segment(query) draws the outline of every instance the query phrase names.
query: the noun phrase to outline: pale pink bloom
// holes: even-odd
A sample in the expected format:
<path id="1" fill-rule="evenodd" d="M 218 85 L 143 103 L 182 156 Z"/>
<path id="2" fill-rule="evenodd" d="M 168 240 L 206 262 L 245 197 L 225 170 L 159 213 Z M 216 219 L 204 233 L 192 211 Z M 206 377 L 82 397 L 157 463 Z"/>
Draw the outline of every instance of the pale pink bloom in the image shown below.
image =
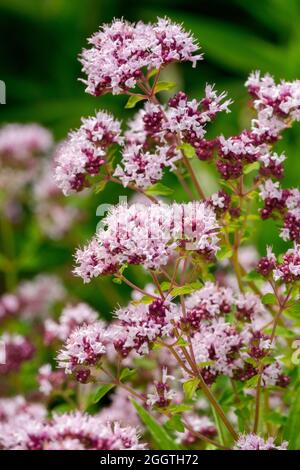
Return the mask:
<path id="1" fill-rule="evenodd" d="M 215 254 L 218 249 L 218 226 L 214 211 L 203 202 L 193 202 L 185 204 L 173 204 L 169 206 L 162 204 L 147 206 L 140 204 L 136 204 L 129 206 L 122 204 L 114 207 L 111 211 L 102 221 L 102 227 L 89 244 L 83 249 L 77 251 L 76 256 L 77 267 L 73 271 L 87 282 L 92 278 L 102 274 L 111 274 L 117 271 L 124 263 L 140 265 L 152 269 L 156 269 L 160 266 L 167 264 L 170 256 L 178 245 L 189 250 L 194 250 L 206 256 L 210 257 Z"/>
<path id="2" fill-rule="evenodd" d="M 150 304 L 130 304 L 126 307 L 118 309 L 115 313 L 118 322 L 114 327 L 114 332 L 113 336 L 115 349 L 125 358 L 134 349 L 138 354 L 143 355 L 149 353 L 149 344 L 155 341 L 159 338 L 169 335 L 174 327 L 171 321 L 178 317 L 178 311 L 176 305 L 167 301 L 163 302 L 159 298 Z"/>
<path id="3" fill-rule="evenodd" d="M 194 414 L 184 413 L 184 420 L 195 433 L 199 433 L 206 437 L 213 437 L 217 434 L 217 430 L 214 424 L 209 417 L 205 416 L 201 416 Z M 187 446 L 194 444 L 199 438 L 188 429 L 187 428 L 182 432 L 176 432 L 177 442 Z"/>
<path id="4" fill-rule="evenodd" d="M 3 333 L 0 337 L 0 343 L 4 345 L 5 353 L 5 360 L 4 364 L 0 364 L 0 373 L 5 374 L 18 371 L 23 362 L 30 360 L 34 356 L 35 349 L 30 341 L 25 337 L 17 334 L 7 333 Z"/>
<path id="5" fill-rule="evenodd" d="M 54 415 L 53 419 L 49 420 L 31 420 L 22 417 L 17 418 L 3 426 L 0 431 L 0 446 L 6 450 L 87 450 L 135 450 L 144 449 L 145 445 L 139 443 L 139 436 L 136 429 L 129 426 L 122 428 L 118 422 L 112 423 L 105 423 L 98 417 L 81 413 L 78 411 L 73 413 L 66 413 L 59 415 Z"/>
<path id="6" fill-rule="evenodd" d="M 46 319 L 44 326 L 45 332 L 45 338 L 47 342 L 51 341 L 54 339 L 58 339 L 61 341 L 65 341 L 74 329 L 79 326 L 84 325 L 92 324 L 98 320 L 98 313 L 88 305 L 84 303 L 80 303 L 76 305 L 67 305 L 63 310 L 60 317 L 58 323 L 51 319 Z"/>
<path id="7" fill-rule="evenodd" d="M 65 380 L 65 374 L 61 371 L 53 371 L 51 364 L 45 364 L 39 368 L 38 373 L 38 377 L 37 377 L 39 385 L 39 389 L 41 393 L 47 396 L 50 395 L 53 390 L 60 388 Z"/>
<path id="8" fill-rule="evenodd" d="M 31 419 L 41 419 L 47 416 L 47 411 L 43 404 L 38 403 L 28 402 L 22 395 L 18 395 L 10 398 L 0 398 L 0 423 L 8 422 L 21 415 L 25 415 Z"/>
<path id="9" fill-rule="evenodd" d="M 115 143 L 121 144 L 122 140 L 120 136 L 121 130 L 119 121 L 114 119 L 108 112 L 98 111 L 95 116 L 87 118 L 83 118 L 81 127 L 77 130 L 70 133 L 67 140 L 58 148 L 56 158 L 55 179 L 56 183 L 65 195 L 81 190 L 84 186 L 88 185 L 87 176 L 94 176 L 98 174 L 101 167 L 106 161 L 108 151 L 110 146 Z"/>
<path id="10" fill-rule="evenodd" d="M 175 61 L 191 61 L 195 66 L 197 61 L 201 59 L 201 55 L 193 55 L 199 48 L 194 38 L 179 25 L 173 23 L 167 18 L 163 19 L 159 18 L 155 24 L 130 23 L 121 19 L 116 19 L 109 25 L 105 25 L 89 39 L 90 49 L 83 50 L 80 59 L 83 66 L 83 70 L 87 75 L 87 79 L 83 80 L 86 85 L 86 92 L 97 96 L 109 92 L 116 94 L 123 93 L 127 90 L 135 87 L 140 77 L 143 69 L 159 68 Z"/>
<path id="11" fill-rule="evenodd" d="M 288 443 L 285 440 L 282 444 L 278 446 L 275 445 L 274 438 L 272 437 L 267 438 L 266 440 L 255 434 L 244 434 L 246 435 L 241 435 L 235 445 L 234 450 L 255 450 L 253 451 L 261 450 L 287 450 Z"/>
<path id="12" fill-rule="evenodd" d="M 36 154 L 44 153 L 48 151 L 52 145 L 53 142 L 51 134 L 49 131 L 37 124 L 9 124 L 0 128 L 0 160 L 5 159 L 10 159 L 22 163 Z"/>
<path id="13" fill-rule="evenodd" d="M 84 325 L 75 329 L 68 338 L 63 348 L 57 356 L 58 366 L 64 369 L 66 374 L 74 374 L 76 379 L 80 382 L 85 383 L 91 378 L 91 368 L 99 364 L 103 356 L 106 352 L 106 347 L 105 345 L 108 340 L 109 334 L 104 328 L 102 322 L 96 322 L 90 325 Z"/>

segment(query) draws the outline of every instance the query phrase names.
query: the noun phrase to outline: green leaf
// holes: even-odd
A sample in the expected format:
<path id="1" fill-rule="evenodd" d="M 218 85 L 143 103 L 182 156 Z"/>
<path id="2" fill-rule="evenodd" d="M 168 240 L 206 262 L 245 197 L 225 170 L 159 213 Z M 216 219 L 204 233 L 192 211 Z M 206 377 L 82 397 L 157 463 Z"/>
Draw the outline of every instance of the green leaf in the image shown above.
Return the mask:
<path id="1" fill-rule="evenodd" d="M 157 83 L 154 89 L 154 93 L 157 93 L 163 91 L 167 91 L 172 89 L 176 87 L 177 84 L 174 82 L 162 81 Z"/>
<path id="2" fill-rule="evenodd" d="M 163 281 L 160 285 L 161 289 L 164 291 L 170 290 L 169 289 L 171 285 L 172 284 L 168 281 Z"/>
<path id="3" fill-rule="evenodd" d="M 163 345 L 157 342 L 153 342 L 155 343 L 152 343 L 151 348 L 151 350 L 156 351 L 162 349 Z"/>
<path id="4" fill-rule="evenodd" d="M 165 426 L 167 430 L 174 430 L 180 432 L 184 432 L 185 428 L 180 416 L 178 415 L 173 415 L 165 424 Z"/>
<path id="5" fill-rule="evenodd" d="M 134 108 L 137 103 L 143 100 L 147 99 L 147 97 L 145 96 L 130 96 L 130 97 L 127 102 L 125 106 L 125 109 L 130 109 Z"/>
<path id="6" fill-rule="evenodd" d="M 122 279 L 118 278 L 120 277 L 116 277 L 112 279 L 113 283 L 120 285 L 122 284 Z"/>
<path id="7" fill-rule="evenodd" d="M 183 386 L 185 396 L 188 400 L 192 399 L 197 389 L 200 382 L 201 381 L 197 378 L 193 378 L 184 383 Z"/>
<path id="8" fill-rule="evenodd" d="M 300 319 L 300 302 L 298 302 L 296 303 L 287 309 L 286 309 L 284 313 L 292 318 Z"/>
<path id="9" fill-rule="evenodd" d="M 109 391 L 115 387 L 115 384 L 107 384 L 98 388 L 95 393 L 92 400 L 93 403 L 98 403 Z"/>
<path id="10" fill-rule="evenodd" d="M 149 431 L 158 448 L 161 450 L 179 450 L 180 446 L 175 442 L 164 427 L 159 423 L 138 403 L 135 400 L 131 399 L 131 401 L 133 404 L 142 421 Z"/>
<path id="11" fill-rule="evenodd" d="M 178 346 L 187 346 L 188 344 L 187 340 L 186 342 L 182 337 L 179 337 L 175 345 Z"/>
<path id="12" fill-rule="evenodd" d="M 149 70 L 151 71 L 147 73 L 147 78 L 149 79 L 156 75 L 158 73 L 158 69 L 156 68 L 151 69 L 153 70 Z"/>
<path id="13" fill-rule="evenodd" d="M 232 248 L 227 246 L 228 245 L 223 245 L 218 251 L 216 257 L 217 255 L 217 259 L 222 260 L 230 258 L 233 256 L 233 252 Z"/>
<path id="14" fill-rule="evenodd" d="M 168 411 L 172 413 L 173 414 L 180 413 L 191 410 L 191 405 L 180 404 L 178 405 L 172 405 L 168 407 Z"/>
<path id="15" fill-rule="evenodd" d="M 188 284 L 186 284 L 183 286 L 172 289 L 171 294 L 174 297 L 178 296 L 183 295 L 189 294 L 201 288 L 202 286 L 201 282 L 199 281 L 195 281 L 195 282 Z"/>
<path id="16" fill-rule="evenodd" d="M 259 375 L 256 375 L 254 376 L 248 380 L 247 380 L 245 384 L 245 388 L 255 388 L 258 383 L 259 377 Z"/>
<path id="17" fill-rule="evenodd" d="M 264 294 L 261 300 L 263 304 L 276 304 L 277 302 L 276 296 L 275 295 L 271 293 Z"/>
<path id="18" fill-rule="evenodd" d="M 107 184 L 107 180 L 104 180 L 100 181 L 100 182 L 96 184 L 94 192 L 96 193 L 94 194 L 98 194 L 104 190 Z"/>
<path id="19" fill-rule="evenodd" d="M 154 196 L 159 195 L 164 196 L 168 196 L 172 194 L 173 194 L 174 190 L 166 186 L 161 183 L 156 183 L 145 190 L 145 192 L 147 195 Z"/>
<path id="20" fill-rule="evenodd" d="M 259 162 L 254 162 L 249 164 L 244 167 L 244 174 L 246 175 L 252 172 L 253 171 L 258 170 L 260 165 L 259 166 Z"/>
<path id="21" fill-rule="evenodd" d="M 299 387 L 297 391 L 296 389 L 293 394 L 293 398 L 287 419 L 283 432 L 283 439 L 289 441 L 289 450 L 299 450 L 300 446 L 300 434 L 299 430 L 300 416 L 300 393 Z"/>
<path id="22" fill-rule="evenodd" d="M 121 373 L 119 379 L 120 377 L 120 381 L 122 381 L 130 378 L 131 377 L 136 374 L 136 370 L 134 369 L 124 368 Z"/>
<path id="23" fill-rule="evenodd" d="M 183 151 L 186 157 L 190 159 L 194 158 L 196 155 L 195 149 L 192 145 L 188 143 L 185 143 L 177 147 L 178 149 Z"/>
<path id="24" fill-rule="evenodd" d="M 130 302 L 134 305 L 143 304 L 149 304 L 153 302 L 153 297 L 152 297 L 145 295 L 140 299 L 135 301 Z"/>
<path id="25" fill-rule="evenodd" d="M 224 445 L 225 445 L 225 432 L 223 423 L 220 418 L 214 407 L 212 407 L 212 410 L 218 433 L 218 436 L 221 444 Z"/>

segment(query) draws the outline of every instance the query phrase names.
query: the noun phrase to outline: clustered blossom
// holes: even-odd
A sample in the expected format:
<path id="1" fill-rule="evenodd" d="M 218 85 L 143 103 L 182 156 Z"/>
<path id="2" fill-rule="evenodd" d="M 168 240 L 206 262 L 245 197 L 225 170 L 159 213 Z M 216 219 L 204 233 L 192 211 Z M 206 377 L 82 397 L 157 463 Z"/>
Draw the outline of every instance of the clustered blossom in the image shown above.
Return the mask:
<path id="1" fill-rule="evenodd" d="M 205 152 L 203 158 L 199 155 L 200 159 L 212 158 L 214 148 L 218 157 L 216 166 L 222 178 L 226 180 L 239 178 L 243 174 L 245 165 L 256 162 L 259 164 L 259 172 L 262 177 L 272 177 L 280 180 L 283 176 L 283 162 L 285 158 L 284 154 L 279 155 L 275 152 L 270 152 L 270 145 L 275 143 L 280 137 L 283 130 L 290 126 L 292 122 L 300 120 L 300 81 L 288 82 L 282 81 L 277 86 L 272 77 L 268 75 L 261 77 L 259 71 L 251 74 L 245 85 L 253 99 L 253 105 L 257 115 L 251 122 L 251 128 L 243 131 L 238 135 L 227 138 L 221 136 L 211 142 L 211 152 Z"/>
<path id="2" fill-rule="evenodd" d="M 52 137 L 49 131 L 37 124 L 9 124 L 4 126 L 0 130 L 0 156 L 2 163 L 5 161 L 10 164 L 14 162 L 24 163 L 34 155 L 47 152 L 50 148 L 52 144 Z"/>
<path id="3" fill-rule="evenodd" d="M 211 85 L 206 85 L 204 98 L 200 101 L 194 99 L 190 101 L 185 93 L 180 92 L 169 100 L 169 108 L 167 111 L 167 118 L 163 124 L 163 129 L 172 134 L 179 136 L 181 140 L 193 146 L 199 159 L 207 159 L 206 152 L 210 150 L 210 144 L 204 140 L 205 130 L 205 125 L 216 117 L 216 114 L 223 111 L 229 112 L 229 106 L 232 100 L 227 100 L 222 102 L 226 96 L 225 91 L 219 95 L 217 93 Z"/>
<path id="4" fill-rule="evenodd" d="M 49 131 L 42 127 L 36 124 L 9 124 L 0 128 L 0 189 L 5 191 L 6 195 L 15 197 L 29 183 L 34 180 L 38 163 L 38 159 L 36 157 L 49 151 L 52 145 L 52 137 Z"/>
<path id="5" fill-rule="evenodd" d="M 257 271 L 263 276 L 267 278 L 271 276 L 275 281 L 286 283 L 290 283 L 298 281 L 300 278 L 300 246 L 295 243 L 294 247 L 286 251 L 282 258 L 282 262 L 278 262 L 275 256 L 270 247 L 267 248 L 267 255 L 261 258 L 257 266 Z"/>
<path id="6" fill-rule="evenodd" d="M 218 216 L 220 216 L 224 214 L 230 208 L 231 204 L 231 198 L 229 194 L 225 191 L 221 190 L 216 193 L 212 194 L 212 196 L 208 199 L 208 203 L 214 210 Z"/>
<path id="7" fill-rule="evenodd" d="M 190 414 L 185 413 L 184 416 L 184 422 L 188 424 L 190 428 L 194 431 L 194 433 L 190 431 L 187 427 L 183 432 L 176 432 L 177 437 L 177 441 L 185 446 L 189 446 L 195 444 L 199 438 L 194 434 L 199 433 L 204 436 L 209 438 L 213 438 L 217 435 L 217 430 L 215 426 L 211 420 L 206 416 L 202 416 Z"/>
<path id="8" fill-rule="evenodd" d="M 108 332 L 103 327 L 102 323 L 96 322 L 90 325 L 84 325 L 74 330 L 68 338 L 63 348 L 57 356 L 58 366 L 64 369 L 66 374 L 73 374 L 78 382 L 85 383 L 92 379 L 92 368 L 98 365 L 106 351 L 106 344 L 108 337 Z"/>
<path id="9" fill-rule="evenodd" d="M 187 313 L 185 323 L 189 325 L 194 329 L 197 330 L 207 321 L 213 320 L 230 313 L 235 310 L 236 319 L 242 319 L 248 321 L 257 320 L 263 313 L 263 306 L 258 296 L 248 292 L 239 295 L 235 294 L 231 288 L 223 287 L 211 282 L 206 282 L 203 287 L 187 297 L 186 301 Z"/>
<path id="10" fill-rule="evenodd" d="M 282 387 L 286 387 L 290 382 L 290 378 L 282 373 L 282 369 L 281 364 L 277 361 L 274 362 L 265 366 L 264 367 L 262 373 L 262 384 L 264 387 L 277 385 Z"/>
<path id="11" fill-rule="evenodd" d="M 300 81 L 296 80 L 292 82 L 288 82 L 283 80 L 277 85 L 271 75 L 267 74 L 261 78 L 260 72 L 253 72 L 250 76 L 246 83 L 249 92 L 253 98 L 254 107 L 258 113 L 258 118 L 255 124 L 255 132 L 258 138 L 268 138 L 271 142 L 278 138 L 278 131 L 289 126 L 291 122 L 300 120 Z"/>
<path id="12" fill-rule="evenodd" d="M 59 415 L 54 415 L 52 419 L 28 420 L 28 417 L 17 417 L 8 423 L 3 425 L 0 432 L 0 448 L 7 450 L 138 450 L 146 448 L 144 444 L 139 443 L 139 437 L 135 428 L 128 426 L 122 427 L 117 423 L 105 423 L 97 416 L 92 416 L 78 412 L 66 413 Z"/>
<path id="13" fill-rule="evenodd" d="M 135 305 L 131 304 L 127 307 L 118 309 L 115 314 L 118 321 L 116 327 L 114 345 L 116 349 L 122 357 L 127 357 L 130 352 L 134 350 L 141 355 L 149 353 L 149 345 L 154 342 L 159 338 L 170 334 L 173 328 L 171 321 L 177 316 L 177 309 L 175 305 L 168 302 L 164 302 L 158 299 L 147 305 L 143 304 Z"/>
<path id="14" fill-rule="evenodd" d="M 63 310 L 59 319 L 59 323 L 51 319 L 46 319 L 44 324 L 45 336 L 46 343 L 50 344 L 53 340 L 57 339 L 61 341 L 65 341 L 70 335 L 73 330 L 77 327 L 84 325 L 88 325 L 93 323 L 98 320 L 98 313 L 94 310 L 88 305 L 84 303 L 80 303 L 76 305 L 67 305 Z"/>
<path id="15" fill-rule="evenodd" d="M 169 168 L 171 172 L 176 170 L 175 163 L 182 158 L 179 143 L 184 142 L 193 146 L 198 156 L 203 158 L 205 152 L 212 151 L 213 143 L 204 140 L 206 124 L 215 118 L 216 114 L 223 111 L 229 112 L 230 99 L 222 102 L 226 96 L 225 92 L 218 95 L 211 85 L 206 85 L 205 96 L 201 101 L 191 100 L 182 92 L 177 93 L 174 97 L 169 100 L 168 106 L 163 106 L 147 102 L 130 123 L 128 129 L 125 133 L 125 147 L 122 153 L 122 162 L 117 167 L 114 175 L 120 178 L 124 186 L 133 183 L 142 188 L 147 187 L 162 179 L 164 169 Z"/>
<path id="16" fill-rule="evenodd" d="M 146 188 L 154 184 L 163 178 L 163 169 L 168 168 L 173 171 L 176 169 L 175 162 L 181 158 L 180 154 L 175 148 L 164 146 L 157 146 L 154 151 L 145 151 L 142 145 L 132 144 L 125 147 L 122 153 L 122 166 L 118 165 L 113 175 L 119 178 L 125 188 L 129 183 L 133 183 L 142 188 Z"/>
<path id="17" fill-rule="evenodd" d="M 203 287 L 187 297 L 186 302 L 187 312 L 186 321 L 193 328 L 197 330 L 204 321 L 213 319 L 223 314 L 229 314 L 234 303 L 234 298 L 232 290 L 228 288 L 224 288 L 216 285 L 211 282 L 206 282 Z"/>
<path id="18" fill-rule="evenodd" d="M 278 182 L 272 182 L 272 180 L 267 180 L 260 188 L 260 197 L 264 202 L 264 206 L 261 210 L 261 217 L 266 220 L 272 216 L 278 219 L 282 219 L 282 227 L 280 233 L 281 238 L 286 241 L 291 240 L 298 243 L 300 240 L 300 193 L 297 188 L 289 189 L 281 189 L 281 188 Z"/>
<path id="19" fill-rule="evenodd" d="M 290 283 L 300 280 L 300 246 L 295 244 L 294 248 L 288 250 L 283 257 L 282 263 L 277 264 L 273 272 L 273 276 L 276 281 L 281 281 L 285 283 Z"/>
<path id="20" fill-rule="evenodd" d="M 38 403 L 28 402 L 22 395 L 18 395 L 11 398 L 0 398 L 0 422 L 1 424 L 9 422 L 13 420 L 17 416 L 25 416 L 29 419 L 42 419 L 46 417 L 47 411 L 43 404 Z"/>
<path id="21" fill-rule="evenodd" d="M 126 263 L 136 265 L 141 265 L 146 268 L 155 269 L 166 264 L 170 256 L 176 248 L 191 249 L 210 258 L 216 253 L 218 238 L 217 233 L 218 227 L 215 214 L 212 209 L 202 202 L 192 202 L 187 204 L 176 204 L 168 205 L 160 204 L 149 206 L 134 204 L 129 206 L 122 204 L 114 207 L 108 215 L 102 221 L 102 226 L 90 243 L 83 249 L 77 250 L 76 257 L 77 266 L 73 272 L 78 275 L 86 282 L 99 275 L 116 273 L 121 266 Z"/>
<path id="22" fill-rule="evenodd" d="M 56 303 L 64 299 L 65 295 L 65 290 L 60 281 L 56 276 L 41 274 L 29 281 L 23 281 L 18 287 L 14 293 L 8 293 L 0 297 L 0 320 L 13 316 L 19 315 L 26 319 L 29 318 L 43 318 L 48 313 L 50 308 Z"/>
<path id="23" fill-rule="evenodd" d="M 241 294 L 236 294 L 229 288 L 219 286 L 207 281 L 204 286 L 186 298 L 186 313 L 184 317 L 178 314 L 176 319 L 180 328 L 184 331 L 190 331 L 192 342 L 197 364 L 201 364 L 201 372 L 205 381 L 212 384 L 219 374 L 229 376 L 236 380 L 246 381 L 258 373 L 258 368 L 252 363 L 269 355 L 271 351 L 270 337 L 258 330 L 259 321 L 265 316 L 265 310 L 258 296 L 248 292 Z M 274 361 L 273 363 L 265 366 L 263 372 L 262 386 L 273 385 L 284 387 L 289 383 L 289 378 L 283 374 L 281 365 L 279 361 Z M 249 323 L 241 329 L 226 321 L 226 315 L 234 311 L 237 321 Z"/>
<path id="24" fill-rule="evenodd" d="M 65 381 L 65 376 L 63 371 L 59 371 L 53 370 L 51 364 L 45 364 L 39 368 L 37 377 L 39 385 L 39 391 L 43 394 L 47 396 L 54 390 L 60 388 Z"/>
<path id="25" fill-rule="evenodd" d="M 83 80 L 86 85 L 86 92 L 96 96 L 109 92 L 116 94 L 124 93 L 136 86 L 143 75 L 143 70 L 159 69 L 169 63 L 176 62 L 190 61 L 195 65 L 201 58 L 201 54 L 195 54 L 199 47 L 192 35 L 188 33 L 180 26 L 167 19 L 158 18 L 157 22 L 153 24 L 146 24 L 139 22 L 135 24 L 119 19 L 114 20 L 111 24 L 103 26 L 101 30 L 95 34 L 89 39 L 90 49 L 83 50 L 80 59 L 83 66 L 83 70 L 87 75 L 87 79 Z"/>
<path id="26" fill-rule="evenodd" d="M 66 203 L 62 195 L 61 191 L 56 184 L 53 173 L 53 162 L 47 162 L 42 164 L 33 186 L 34 208 L 35 214 L 41 231 L 48 237 L 55 240 L 61 239 L 70 229 L 75 222 L 79 220 L 80 214 L 79 210 L 76 207 Z"/>
<path id="27" fill-rule="evenodd" d="M 168 380 L 172 381 L 176 378 L 171 375 L 168 375 L 168 369 L 163 367 L 160 381 L 155 381 L 154 384 L 155 389 L 153 393 L 147 393 L 147 405 L 151 407 L 155 407 L 154 406 L 162 408 L 169 406 L 171 402 L 176 396 L 176 391 L 171 389 L 169 384 L 167 382 Z"/>
<path id="28" fill-rule="evenodd" d="M 107 112 L 99 111 L 95 116 L 87 118 L 83 118 L 81 127 L 77 130 L 70 133 L 66 142 L 62 143 L 57 152 L 56 159 L 55 177 L 56 183 L 65 195 L 81 190 L 88 185 L 87 176 L 94 176 L 98 174 L 101 166 L 107 161 L 107 156 L 109 149 L 112 144 L 121 144 L 122 140 L 120 136 L 120 122 L 114 118 Z"/>
<path id="29" fill-rule="evenodd" d="M 235 327 L 229 323 L 225 323 L 223 319 L 213 321 L 209 324 L 201 326 L 199 332 L 195 333 L 192 339 L 192 343 L 197 364 L 203 364 L 202 373 L 204 380 L 208 383 L 213 383 L 218 374 L 222 374 L 232 378 L 234 370 L 242 366 L 243 362 L 240 356 L 240 350 L 243 345 L 243 335 L 239 334 Z"/>
<path id="30" fill-rule="evenodd" d="M 246 434 L 240 436 L 235 446 L 235 450 L 252 450 L 256 451 L 261 450 L 287 450 L 288 443 L 285 440 L 281 445 L 277 446 L 274 441 L 274 438 L 272 437 L 267 438 L 266 440 L 259 436 L 255 434 Z"/>
<path id="31" fill-rule="evenodd" d="M 30 341 L 26 337 L 16 334 L 4 333 L 0 338 L 0 342 L 4 345 L 5 353 L 5 363 L 0 365 L 0 373 L 5 374 L 18 371 L 21 366 L 23 362 L 30 360 L 34 356 L 35 349 Z"/>
<path id="32" fill-rule="evenodd" d="M 101 409 L 98 415 L 102 422 L 107 422 L 116 421 L 123 425 L 128 425 L 136 427 L 140 425 L 140 421 L 137 413 L 133 405 L 130 401 L 129 396 L 127 391 L 121 388 L 117 388 L 114 394 L 110 397 L 111 401 L 110 405 L 105 407 Z"/>

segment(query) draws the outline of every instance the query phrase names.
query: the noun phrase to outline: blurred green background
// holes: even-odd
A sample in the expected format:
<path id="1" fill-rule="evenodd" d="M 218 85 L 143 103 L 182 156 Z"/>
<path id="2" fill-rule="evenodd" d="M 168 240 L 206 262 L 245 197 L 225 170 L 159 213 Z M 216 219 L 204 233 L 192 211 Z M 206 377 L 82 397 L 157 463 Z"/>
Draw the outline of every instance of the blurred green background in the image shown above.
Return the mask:
<path id="1" fill-rule="evenodd" d="M 213 135 L 223 133 L 227 136 L 237 132 L 248 124 L 251 116 L 248 106 L 248 98 L 243 85 L 249 73 L 256 69 L 273 74 L 277 78 L 293 79 L 300 78 L 300 0 L 172 0 L 0 0 L 0 79 L 6 81 L 7 93 L 7 104 L 0 107 L 1 122 L 39 122 L 50 128 L 58 139 L 64 138 L 69 129 L 79 126 L 81 116 L 92 114 L 95 109 L 106 108 L 122 118 L 130 114 L 123 108 L 127 98 L 107 96 L 95 98 L 84 93 L 84 86 L 78 79 L 81 74 L 77 55 L 86 44 L 86 38 L 96 31 L 101 23 L 110 21 L 115 17 L 123 16 L 129 20 L 153 20 L 157 16 L 167 16 L 182 23 L 196 35 L 206 58 L 195 70 L 188 64 L 169 67 L 168 75 L 192 96 L 201 96 L 205 82 L 215 83 L 218 90 L 227 90 L 234 103 L 231 114 L 220 116 L 211 131 Z M 81 244 L 94 232 L 96 223 L 95 210 L 100 201 L 100 196 L 92 195 L 84 204 L 88 222 L 78 227 L 71 240 L 56 244 L 46 240 L 32 241 L 33 236 L 29 227 L 26 233 L 18 234 L 20 250 L 26 249 L 28 264 L 20 267 L 21 275 L 28 276 L 40 270 L 57 270 L 65 274 L 70 272 L 74 245 Z M 107 279 L 84 287 L 80 281 L 70 281 L 71 287 L 80 296 L 106 311 L 110 311 L 117 302 L 122 302 L 123 290 Z M 285 149 L 287 155 L 285 187 L 298 185 L 300 170 L 300 127 L 296 125 L 294 129 L 285 132 L 285 140 L 277 145 L 278 150 Z M 278 251 L 281 247 L 274 224 L 268 222 L 258 227 L 257 238 L 259 249 L 263 252 L 266 243 L 273 244 Z M 101 200 L 117 203 L 119 188 L 109 187 L 101 195 Z M 202 178 L 210 179 L 204 168 Z M 95 294 L 95 285 L 99 285 L 99 296 Z"/>

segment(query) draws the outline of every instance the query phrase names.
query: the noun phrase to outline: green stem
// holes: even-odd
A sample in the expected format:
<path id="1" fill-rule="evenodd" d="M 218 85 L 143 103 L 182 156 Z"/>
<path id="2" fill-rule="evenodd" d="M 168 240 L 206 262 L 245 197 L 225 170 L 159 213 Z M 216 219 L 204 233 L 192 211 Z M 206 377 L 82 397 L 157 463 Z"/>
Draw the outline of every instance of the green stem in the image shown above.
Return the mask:
<path id="1" fill-rule="evenodd" d="M 2 212 L 1 219 L 1 233 L 3 246 L 3 250 L 4 254 L 8 261 L 6 269 L 4 270 L 5 278 L 5 282 L 7 290 L 14 290 L 17 284 L 17 274 L 15 261 L 16 257 L 15 252 L 14 235 L 11 223 L 6 216 Z"/>

